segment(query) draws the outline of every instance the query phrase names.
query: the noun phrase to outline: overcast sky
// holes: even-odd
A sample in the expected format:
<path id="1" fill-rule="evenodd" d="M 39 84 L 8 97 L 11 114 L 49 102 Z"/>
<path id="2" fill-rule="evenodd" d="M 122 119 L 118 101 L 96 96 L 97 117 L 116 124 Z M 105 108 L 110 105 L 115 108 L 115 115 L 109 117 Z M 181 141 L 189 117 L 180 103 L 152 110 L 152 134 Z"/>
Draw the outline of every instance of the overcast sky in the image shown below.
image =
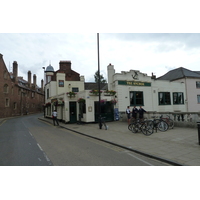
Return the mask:
<path id="1" fill-rule="evenodd" d="M 175 68 L 182 67 L 192 70 L 200 71 L 200 34 L 178 33 L 180 34 L 172 33 L 145 33 L 141 34 L 137 33 L 100 33 L 100 38 L 99 42 L 100 50 L 100 65 L 101 75 L 102 73 L 107 80 L 107 67 L 109 63 L 113 64 L 116 71 L 117 72 L 133 70 L 138 70 L 149 75 L 153 72 L 158 77 Z M 84 75 L 87 82 L 94 81 L 94 72 L 98 69 L 97 52 L 97 33 L 44 33 L 0 33 L 0 52 L 3 56 L 6 65 L 9 71 L 11 71 L 13 61 L 18 61 L 18 75 L 23 76 L 26 81 L 27 79 L 27 73 L 30 69 L 32 73 L 37 75 L 37 82 L 39 86 L 43 77 L 43 71 L 42 67 L 47 67 L 50 63 L 54 68 L 54 70 L 58 70 L 60 60 L 70 60 L 72 63 L 72 69 L 82 75 Z"/>
<path id="2" fill-rule="evenodd" d="M 200 37 L 198 25 L 199 13 L 198 1 L 192 0 L 188 1 L 172 0 L 165 1 L 155 0 L 150 1 L 146 0 L 137 1 L 131 0 L 115 1 L 109 0 L 103 1 L 87 0 L 83 1 L 79 0 L 68 1 L 60 0 L 54 1 L 48 0 L 23 1 L 8 0 L 1 3 L 1 8 L 0 17 L 1 21 L 0 32 L 0 52 L 9 71 L 12 70 L 13 61 L 18 61 L 18 75 L 23 76 L 26 81 L 29 69 L 32 73 L 37 75 L 37 83 L 39 87 L 44 76 L 42 67 L 47 67 L 50 63 L 57 71 L 59 67 L 60 60 L 70 60 L 72 64 L 72 69 L 82 75 L 84 75 L 87 82 L 94 81 L 94 75 L 98 68 L 97 51 L 97 33 L 100 32 L 100 67 L 101 72 L 107 80 L 107 67 L 110 63 L 114 65 L 117 74 L 123 71 L 138 70 L 150 76 L 152 72 L 158 77 L 175 68 L 182 67 L 192 70 L 196 70 L 200 71 Z"/>

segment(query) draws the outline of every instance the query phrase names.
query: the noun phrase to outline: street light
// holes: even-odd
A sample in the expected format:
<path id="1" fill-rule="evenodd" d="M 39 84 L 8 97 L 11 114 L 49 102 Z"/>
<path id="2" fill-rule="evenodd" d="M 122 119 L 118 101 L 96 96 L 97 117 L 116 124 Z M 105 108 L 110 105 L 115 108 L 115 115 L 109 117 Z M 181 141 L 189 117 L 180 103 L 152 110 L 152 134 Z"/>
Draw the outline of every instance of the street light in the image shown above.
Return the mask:
<path id="1" fill-rule="evenodd" d="M 101 129 L 102 128 L 101 115 L 101 106 L 100 102 L 101 98 L 100 87 L 100 65 L 99 50 L 99 33 L 97 33 L 97 45 L 98 59 L 98 83 L 99 97 L 99 105 L 98 103 L 99 111 L 99 128 Z"/>
<path id="2" fill-rule="evenodd" d="M 45 86 L 46 82 L 45 77 L 45 67 L 41 67 L 44 69 L 44 80 L 43 85 L 44 83 L 44 89 L 43 87 L 44 91 L 44 105 L 45 105 Z M 45 117 L 45 110 L 46 112 L 45 106 L 42 106 L 44 107 L 44 119 Z"/>

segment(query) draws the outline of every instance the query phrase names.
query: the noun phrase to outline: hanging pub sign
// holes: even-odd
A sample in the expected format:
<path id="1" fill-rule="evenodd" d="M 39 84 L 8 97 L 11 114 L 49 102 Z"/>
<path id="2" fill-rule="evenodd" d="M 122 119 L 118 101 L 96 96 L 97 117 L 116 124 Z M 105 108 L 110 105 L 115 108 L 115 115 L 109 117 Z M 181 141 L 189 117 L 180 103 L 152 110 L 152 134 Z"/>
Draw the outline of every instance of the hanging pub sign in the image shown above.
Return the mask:
<path id="1" fill-rule="evenodd" d="M 150 87 L 151 85 L 151 83 L 150 82 L 146 82 L 134 81 L 120 81 L 119 79 L 118 84 L 118 85 L 122 85 L 135 86 L 146 86 Z"/>

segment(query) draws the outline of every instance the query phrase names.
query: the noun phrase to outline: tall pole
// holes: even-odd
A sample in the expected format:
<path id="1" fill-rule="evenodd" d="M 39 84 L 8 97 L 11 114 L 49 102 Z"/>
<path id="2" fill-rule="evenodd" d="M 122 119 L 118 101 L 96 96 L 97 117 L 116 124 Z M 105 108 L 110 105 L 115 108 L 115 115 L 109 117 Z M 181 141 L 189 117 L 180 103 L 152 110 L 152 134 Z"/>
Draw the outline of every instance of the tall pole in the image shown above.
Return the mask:
<path id="1" fill-rule="evenodd" d="M 97 33 L 97 44 L 98 58 L 98 83 L 99 97 L 99 105 L 98 103 L 99 107 L 99 110 L 98 108 L 99 112 L 99 128 L 101 129 L 102 128 L 101 117 L 101 106 L 100 102 L 101 98 L 100 87 L 100 63 L 99 48 L 99 33 Z"/>
<path id="2" fill-rule="evenodd" d="M 45 103 L 45 86 L 46 82 L 45 77 L 45 67 L 43 67 L 44 71 L 44 86 L 43 90 L 44 94 L 44 107 L 43 105 L 44 111 L 44 119 L 45 117 L 46 110 Z"/>

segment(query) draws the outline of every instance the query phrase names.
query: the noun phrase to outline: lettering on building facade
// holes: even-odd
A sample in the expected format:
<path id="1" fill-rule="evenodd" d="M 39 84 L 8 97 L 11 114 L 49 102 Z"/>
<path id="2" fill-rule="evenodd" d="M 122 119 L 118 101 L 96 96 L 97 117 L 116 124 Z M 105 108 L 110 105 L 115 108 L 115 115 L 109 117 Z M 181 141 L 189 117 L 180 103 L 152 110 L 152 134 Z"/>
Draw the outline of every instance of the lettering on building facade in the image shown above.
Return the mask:
<path id="1" fill-rule="evenodd" d="M 150 87 L 151 85 L 151 83 L 150 82 L 146 82 L 132 81 L 118 81 L 118 85 L 122 85 L 135 86 L 146 86 Z"/>

